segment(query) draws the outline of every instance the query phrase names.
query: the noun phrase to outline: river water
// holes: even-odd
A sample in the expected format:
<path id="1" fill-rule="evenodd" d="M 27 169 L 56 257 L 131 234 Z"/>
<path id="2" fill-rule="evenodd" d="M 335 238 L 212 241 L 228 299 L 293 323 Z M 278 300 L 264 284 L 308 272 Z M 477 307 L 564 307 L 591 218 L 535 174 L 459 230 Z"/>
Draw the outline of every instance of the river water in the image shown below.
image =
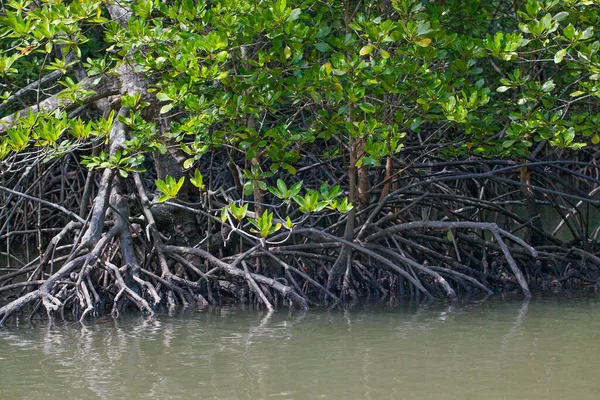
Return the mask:
<path id="1" fill-rule="evenodd" d="M 600 299 L 594 295 L 569 296 L 564 294 L 536 295 L 529 303 L 516 298 L 498 297 L 483 301 L 441 302 L 422 304 L 406 302 L 393 305 L 360 305 L 343 309 L 302 312 L 283 310 L 274 313 L 237 307 L 212 309 L 146 318 L 136 315 L 103 318 L 86 324 L 57 322 L 53 324 L 21 322 L 0 330 L 0 399 L 484 399 L 599 399 L 600 392 Z"/>

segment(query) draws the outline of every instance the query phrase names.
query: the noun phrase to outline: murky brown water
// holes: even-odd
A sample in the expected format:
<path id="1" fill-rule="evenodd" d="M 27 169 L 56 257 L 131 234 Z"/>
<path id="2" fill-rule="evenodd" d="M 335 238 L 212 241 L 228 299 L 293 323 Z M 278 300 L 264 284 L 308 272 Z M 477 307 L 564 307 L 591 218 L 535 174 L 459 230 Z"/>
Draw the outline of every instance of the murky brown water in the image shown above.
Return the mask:
<path id="1" fill-rule="evenodd" d="M 226 308 L 159 316 L 152 319 L 135 316 L 102 319 L 92 323 L 21 324 L 0 331 L 0 399 L 367 399 L 596 399 L 600 397 L 600 299 L 593 295 L 570 298 L 563 294 L 538 296 L 529 302 L 497 298 L 480 302 L 384 305 L 357 306 L 343 310 L 315 310 L 305 313 L 282 310 L 270 315 L 265 312 L 238 308 Z"/>

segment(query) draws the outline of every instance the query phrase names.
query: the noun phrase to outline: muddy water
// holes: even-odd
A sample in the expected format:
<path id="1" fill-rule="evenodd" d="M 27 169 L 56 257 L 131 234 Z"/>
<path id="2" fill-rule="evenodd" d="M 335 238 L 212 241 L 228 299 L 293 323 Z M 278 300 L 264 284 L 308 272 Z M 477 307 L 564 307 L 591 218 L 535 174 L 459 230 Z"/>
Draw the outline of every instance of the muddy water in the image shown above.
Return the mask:
<path id="1" fill-rule="evenodd" d="M 598 399 L 600 394 L 600 299 L 593 295 L 560 295 L 539 295 L 529 302 L 498 297 L 486 300 L 455 303 L 361 305 L 340 310 L 312 310 L 308 313 L 281 311 L 274 313 L 238 308 L 224 308 L 159 316 L 151 319 L 123 315 L 120 319 L 105 318 L 85 324 L 57 322 L 53 324 L 22 322 L 0 332 L 0 399 L 386 399 Z"/>

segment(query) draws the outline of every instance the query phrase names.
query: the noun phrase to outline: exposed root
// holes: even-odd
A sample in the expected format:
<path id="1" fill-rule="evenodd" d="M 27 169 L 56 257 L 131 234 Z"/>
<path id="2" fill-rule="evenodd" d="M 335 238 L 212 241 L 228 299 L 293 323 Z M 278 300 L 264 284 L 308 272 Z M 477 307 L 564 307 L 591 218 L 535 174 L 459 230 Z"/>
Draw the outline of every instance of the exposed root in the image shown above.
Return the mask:
<path id="1" fill-rule="evenodd" d="M 536 236 L 545 244 L 535 247 L 516 234 L 532 225 L 498 202 L 451 195 L 452 189 L 438 179 L 440 193 L 415 191 L 420 182 L 392 190 L 377 203 L 354 212 L 355 221 L 349 225 L 350 214 L 336 220 L 321 217 L 261 242 L 251 237 L 244 227 L 224 223 L 216 217 L 218 210 L 204 210 L 205 203 L 166 204 L 195 212 L 211 231 L 199 230 L 202 239 L 199 244 L 187 244 L 189 238 L 178 237 L 177 225 L 159 227 L 142 176 L 136 172 L 127 180 L 107 170 L 99 179 L 88 216 L 84 221 L 74 217 L 59 227 L 46 227 L 55 234 L 33 260 L 0 276 L 0 293 L 7 301 L 0 310 L 0 324 L 27 306 L 52 318 L 58 315 L 82 321 L 109 311 L 116 315 L 127 309 L 137 309 L 149 316 L 161 310 L 189 306 L 217 305 L 227 301 L 243 301 L 273 311 L 283 304 L 302 309 L 314 304 L 336 304 L 368 297 L 402 296 L 455 298 L 463 293 L 488 295 L 497 291 L 519 289 L 526 298 L 531 296 L 530 284 L 554 290 L 573 280 L 598 287 L 600 256 L 592 239 L 566 244 L 546 234 Z M 496 223 L 483 221 L 483 212 L 494 212 L 506 219 Z M 573 223 L 577 208 L 570 207 L 565 213 L 564 227 Z M 423 219 L 426 212 L 429 218 L 436 209 L 438 220 Z M 494 175 L 487 172 L 478 175 L 488 179 Z M 120 127 L 115 127 L 112 132 L 118 137 Z M 16 202 L 19 194 L 9 193 Z M 470 218 L 462 218 L 469 210 Z"/>

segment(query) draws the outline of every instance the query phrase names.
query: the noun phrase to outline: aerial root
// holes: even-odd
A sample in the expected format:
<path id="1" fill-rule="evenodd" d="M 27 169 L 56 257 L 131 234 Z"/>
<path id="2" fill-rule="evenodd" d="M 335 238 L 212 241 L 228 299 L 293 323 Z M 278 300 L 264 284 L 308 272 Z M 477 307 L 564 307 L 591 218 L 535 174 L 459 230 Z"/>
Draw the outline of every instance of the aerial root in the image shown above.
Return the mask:
<path id="1" fill-rule="evenodd" d="M 80 322 L 109 308 L 114 315 L 128 308 L 135 308 L 150 316 L 162 308 L 172 309 L 194 304 L 198 307 L 221 304 L 225 299 L 234 297 L 272 311 L 284 303 L 304 310 L 311 304 L 350 301 L 373 295 L 380 297 L 408 294 L 430 298 L 442 294 L 448 298 L 455 298 L 460 290 L 490 295 L 495 287 L 517 285 L 526 297 L 530 296 L 526 273 L 519 265 L 533 264 L 546 255 L 495 224 L 458 221 L 430 221 L 398 224 L 391 220 L 380 218 L 364 229 L 356 228 L 362 239 L 347 240 L 325 230 L 314 228 L 299 228 L 274 236 L 272 241 L 279 244 L 265 246 L 245 238 L 248 245 L 235 255 L 220 258 L 203 248 L 166 244 L 156 227 L 149 208 L 144 206 L 147 236 L 142 242 L 133 240 L 126 210 L 119 211 L 120 197 L 113 194 L 110 201 L 115 210 L 109 223 L 99 223 L 107 229 L 92 246 L 82 246 L 80 238 L 86 235 L 77 229 L 92 229 L 77 222 L 69 223 L 54 236 L 43 254 L 32 263 L 0 278 L 0 293 L 22 290 L 21 294 L 0 309 L 0 323 L 30 303 L 44 310 L 50 317 L 69 309 Z M 344 260 L 341 278 L 332 277 L 334 266 Z M 573 249 L 569 254 L 593 259 L 594 254 Z M 493 240 L 488 242 L 472 234 L 488 231 Z M 53 274 L 45 273 L 51 263 L 61 266 Z M 582 273 L 570 272 L 568 278 L 587 279 Z M 69 237 L 75 237 L 71 245 L 59 246 Z M 479 260 L 492 257 L 492 266 Z M 447 231 L 451 231 L 451 241 L 446 238 Z"/>

